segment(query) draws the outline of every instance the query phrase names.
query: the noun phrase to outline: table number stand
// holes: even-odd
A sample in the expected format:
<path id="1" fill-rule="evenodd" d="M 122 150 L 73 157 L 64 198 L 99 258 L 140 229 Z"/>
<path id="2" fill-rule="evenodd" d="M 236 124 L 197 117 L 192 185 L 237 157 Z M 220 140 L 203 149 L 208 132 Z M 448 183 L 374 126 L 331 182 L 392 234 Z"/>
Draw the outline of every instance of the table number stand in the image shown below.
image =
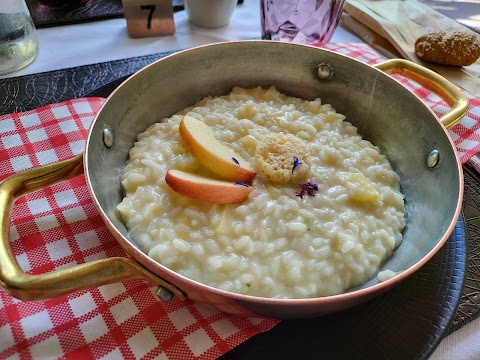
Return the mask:
<path id="1" fill-rule="evenodd" d="M 173 15 L 173 8 L 171 0 L 122 0 L 125 16 L 127 23 L 127 28 L 129 36 L 133 38 L 151 37 L 160 36 L 171 35 L 175 33 L 175 27 Z"/>

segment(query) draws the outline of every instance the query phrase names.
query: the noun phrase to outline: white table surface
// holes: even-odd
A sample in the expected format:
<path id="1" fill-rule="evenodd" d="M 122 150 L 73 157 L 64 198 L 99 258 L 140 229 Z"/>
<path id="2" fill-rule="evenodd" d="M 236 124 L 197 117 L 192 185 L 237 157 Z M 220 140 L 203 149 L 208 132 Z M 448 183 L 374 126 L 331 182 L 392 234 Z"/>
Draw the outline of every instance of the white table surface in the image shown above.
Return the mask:
<path id="1" fill-rule="evenodd" d="M 260 32 L 259 1 L 253 0 L 245 0 L 244 4 L 237 6 L 229 25 L 219 29 L 205 29 L 197 27 L 189 23 L 185 10 L 174 14 L 176 31 L 174 35 L 162 37 L 134 39 L 128 37 L 125 19 L 112 19 L 80 24 L 46 28 L 37 30 L 39 41 L 39 53 L 35 61 L 27 67 L 17 72 L 0 77 L 7 78 L 109 61 L 184 49 L 205 44 L 226 41 L 261 38 Z M 480 359 L 480 318 L 468 324 L 444 339 L 429 360 L 475 360 Z M 339 26 L 333 36 L 331 42 L 363 42 L 358 37 Z"/>

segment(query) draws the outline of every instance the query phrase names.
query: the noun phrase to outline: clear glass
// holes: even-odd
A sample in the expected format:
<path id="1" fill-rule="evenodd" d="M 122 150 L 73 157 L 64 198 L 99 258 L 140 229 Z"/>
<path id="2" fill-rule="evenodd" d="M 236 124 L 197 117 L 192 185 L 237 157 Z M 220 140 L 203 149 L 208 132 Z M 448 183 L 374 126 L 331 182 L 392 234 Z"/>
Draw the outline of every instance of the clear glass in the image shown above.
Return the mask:
<path id="1" fill-rule="evenodd" d="M 22 69 L 33 61 L 36 57 L 38 53 L 38 41 L 36 31 L 34 24 L 24 0 L 0 0 L 0 75 L 4 75 Z"/>
<path id="2" fill-rule="evenodd" d="M 345 4 L 345 0 L 260 0 L 261 4 L 261 15 L 262 37 L 264 39 L 305 44 L 311 44 L 329 41 L 338 25 Z"/>

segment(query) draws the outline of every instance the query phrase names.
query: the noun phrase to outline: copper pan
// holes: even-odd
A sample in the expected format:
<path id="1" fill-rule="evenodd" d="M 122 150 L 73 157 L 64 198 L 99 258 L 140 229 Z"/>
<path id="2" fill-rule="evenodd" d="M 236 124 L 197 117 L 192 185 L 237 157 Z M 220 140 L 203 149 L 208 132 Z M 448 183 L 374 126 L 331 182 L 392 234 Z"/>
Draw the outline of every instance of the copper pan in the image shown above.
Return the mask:
<path id="1" fill-rule="evenodd" d="M 212 305 L 224 311 L 246 315 L 258 315 L 283 319 L 313 317 L 352 307 L 385 292 L 420 268 L 442 247 L 453 230 L 460 213 L 463 190 L 462 169 L 453 143 L 446 130 L 464 115 L 468 107 L 468 100 L 456 87 L 435 73 L 404 60 L 390 60 L 373 67 L 334 52 L 306 46 L 264 41 L 240 41 L 203 46 L 174 54 L 149 65 L 129 78 L 109 96 L 90 128 L 84 153 L 70 160 L 23 172 L 6 179 L 0 185 L 0 226 L 2 230 L 0 242 L 0 285 L 15 297 L 26 300 L 46 299 L 112 282 L 143 278 L 159 285 L 158 295 L 167 302 L 172 296 L 185 297 Z M 230 293 L 201 284 L 177 274 L 146 256 L 130 238 L 115 207 L 121 200 L 120 173 L 137 135 L 154 123 L 192 105 L 206 96 L 226 95 L 233 86 L 251 87 L 273 85 L 281 92 L 307 99 L 321 98 L 324 103 L 330 103 L 359 129 L 361 135 L 379 147 L 386 154 L 401 178 L 401 187 L 406 199 L 407 222 L 403 242 L 381 269 L 393 270 L 398 275 L 381 283 L 376 277 L 361 286 L 340 295 L 309 299 L 269 299 Z M 25 274 L 18 266 L 9 244 L 9 232 L 11 209 L 14 199 L 28 192 L 83 172 L 94 202 L 110 231 L 133 259 L 110 258 L 38 275 Z M 450 105 L 451 109 L 439 120 L 426 104 L 386 73 L 397 73 L 415 81 L 434 91 Z"/>

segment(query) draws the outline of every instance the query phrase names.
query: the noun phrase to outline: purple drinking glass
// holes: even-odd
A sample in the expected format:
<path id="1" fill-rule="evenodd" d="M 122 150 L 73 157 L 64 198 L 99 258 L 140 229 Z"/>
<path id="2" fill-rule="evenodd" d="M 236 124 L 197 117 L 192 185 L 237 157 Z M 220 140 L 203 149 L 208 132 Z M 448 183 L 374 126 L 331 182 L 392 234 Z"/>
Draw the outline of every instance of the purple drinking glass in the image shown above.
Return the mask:
<path id="1" fill-rule="evenodd" d="M 262 37 L 264 39 L 305 44 L 328 42 L 339 23 L 342 12 L 345 4 L 345 0 L 260 0 L 261 4 L 261 15 Z"/>

